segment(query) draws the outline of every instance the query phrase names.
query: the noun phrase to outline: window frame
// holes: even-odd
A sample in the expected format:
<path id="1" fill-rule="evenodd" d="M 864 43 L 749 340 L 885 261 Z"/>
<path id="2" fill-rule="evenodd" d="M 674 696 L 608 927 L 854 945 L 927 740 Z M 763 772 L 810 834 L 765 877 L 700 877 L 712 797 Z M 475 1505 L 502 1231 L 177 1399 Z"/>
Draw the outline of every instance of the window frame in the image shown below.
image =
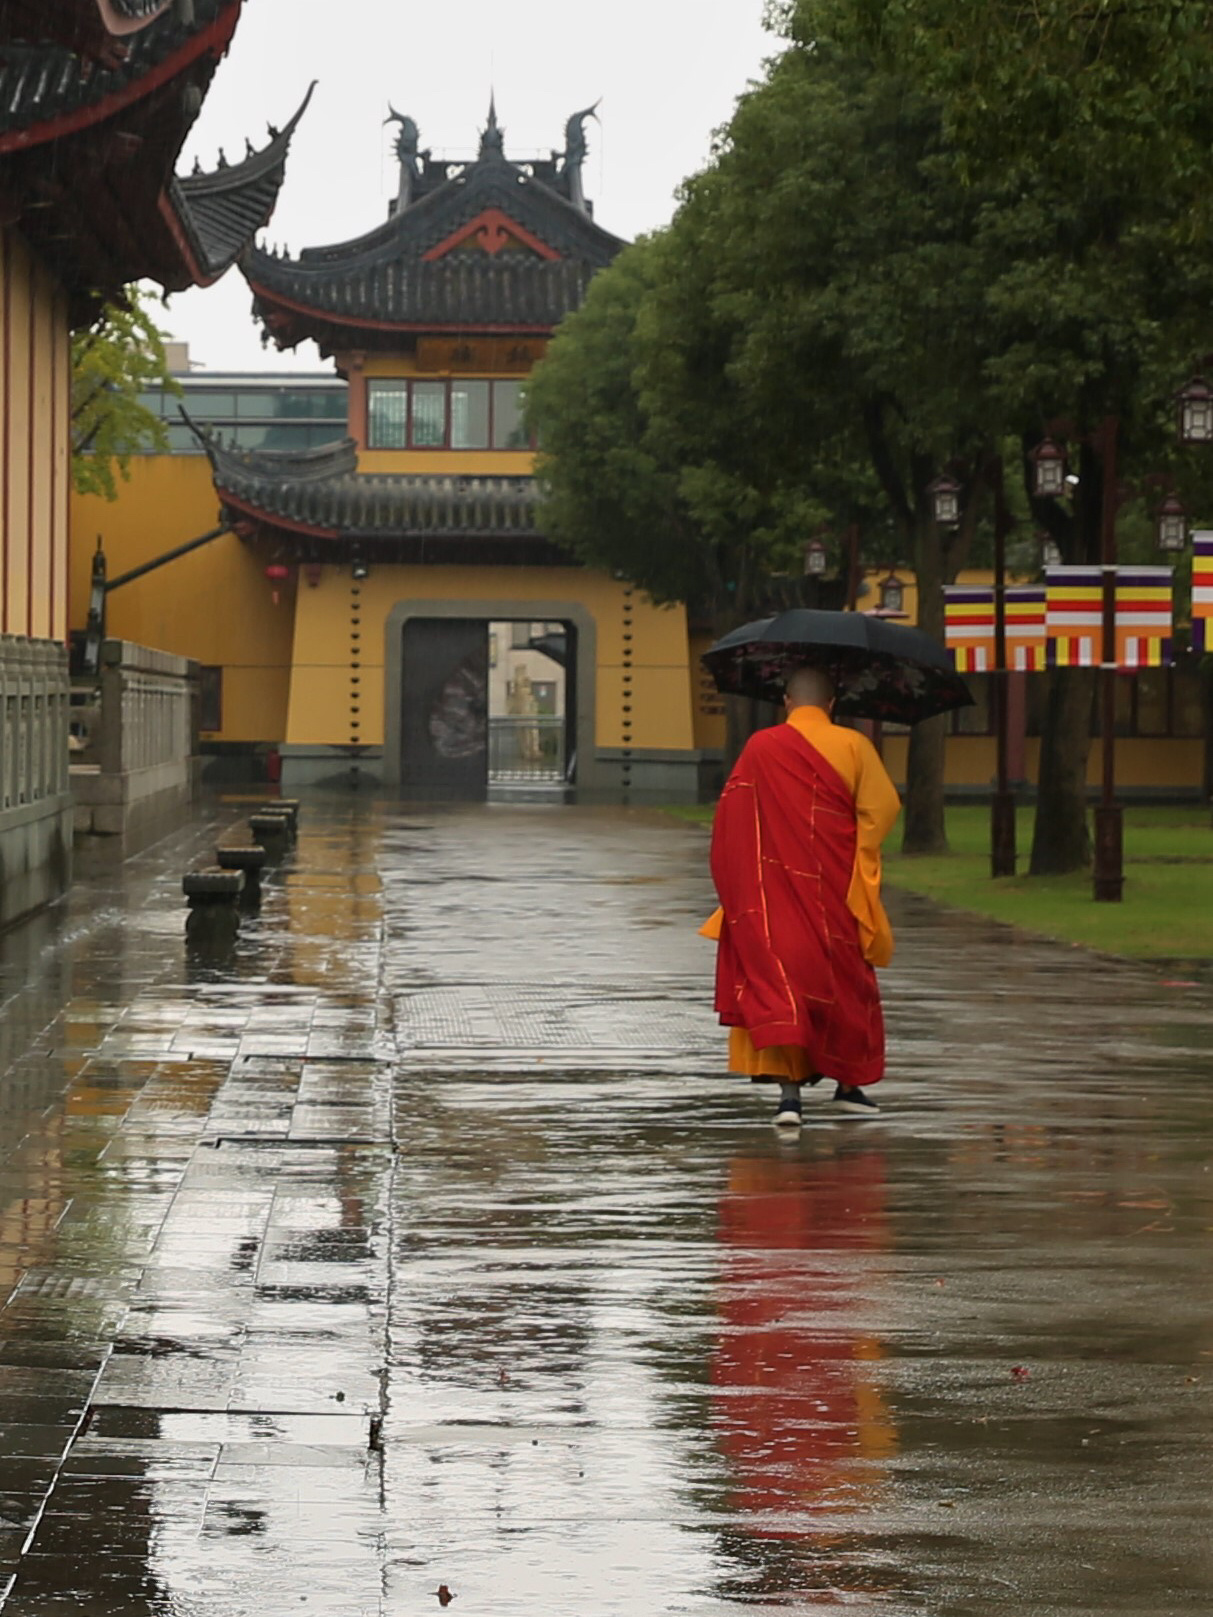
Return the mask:
<path id="1" fill-rule="evenodd" d="M 368 377 L 367 428 L 367 450 L 378 452 L 425 451 L 461 454 L 491 453 L 533 453 L 536 447 L 534 437 L 528 434 L 525 444 L 510 446 L 497 444 L 497 389 L 499 384 L 510 383 L 522 390 L 527 377 L 460 376 L 443 377 L 418 376 L 400 377 Z M 460 446 L 453 443 L 452 391 L 454 387 L 470 383 L 483 383 L 487 389 L 487 444 L 478 446 Z M 372 413 L 370 401 L 378 384 L 389 384 L 384 390 L 407 395 L 404 441 L 403 445 L 386 445 L 375 442 L 372 432 Z M 420 443 L 416 441 L 414 395 L 418 385 L 443 387 L 443 429 L 441 443 Z M 521 425 L 525 417 L 520 409 L 518 418 Z"/>

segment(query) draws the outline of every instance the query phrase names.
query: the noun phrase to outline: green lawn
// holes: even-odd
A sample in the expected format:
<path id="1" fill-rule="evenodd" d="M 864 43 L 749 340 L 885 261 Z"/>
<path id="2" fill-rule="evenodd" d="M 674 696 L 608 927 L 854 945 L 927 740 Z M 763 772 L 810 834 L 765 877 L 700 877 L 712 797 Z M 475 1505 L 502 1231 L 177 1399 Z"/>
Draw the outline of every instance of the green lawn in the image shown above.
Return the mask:
<path id="1" fill-rule="evenodd" d="M 989 877 L 989 809 L 984 806 L 953 806 L 948 809 L 949 855 L 906 857 L 900 853 L 900 825 L 886 842 L 885 883 L 920 893 L 945 904 L 990 916 L 1039 934 L 1122 956 L 1213 960 L 1213 831 L 1208 810 L 1195 806 L 1128 807 L 1125 811 L 1125 890 L 1122 904 L 1094 903 L 1089 873 L 1047 878 L 1006 877 L 995 881 Z M 1021 808 L 1018 823 L 1019 868 L 1025 869 L 1031 842 L 1033 809 Z M 710 823 L 711 807 L 671 809 L 679 818 Z"/>

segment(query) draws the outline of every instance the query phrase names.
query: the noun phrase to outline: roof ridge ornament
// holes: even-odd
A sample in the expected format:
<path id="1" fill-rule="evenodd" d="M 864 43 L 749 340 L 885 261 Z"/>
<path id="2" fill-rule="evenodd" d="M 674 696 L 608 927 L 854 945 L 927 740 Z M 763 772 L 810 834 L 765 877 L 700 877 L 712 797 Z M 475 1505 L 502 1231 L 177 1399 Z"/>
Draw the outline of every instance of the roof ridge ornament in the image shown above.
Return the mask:
<path id="1" fill-rule="evenodd" d="M 495 91 L 491 91 L 487 125 L 481 134 L 478 161 L 504 161 L 504 129 L 499 125 L 495 104 Z"/>
<path id="2" fill-rule="evenodd" d="M 585 122 L 592 117 L 598 122 L 597 109 L 601 102 L 601 97 L 593 105 L 570 116 L 566 123 L 564 151 L 560 159 L 560 173 L 567 183 L 569 198 L 573 205 L 583 212 L 589 213 L 582 182 L 582 168 L 588 152 L 588 143 L 585 133 Z"/>
<path id="3" fill-rule="evenodd" d="M 400 179 L 395 211 L 406 209 L 415 196 L 422 174 L 422 160 L 428 160 L 431 154 L 428 150 L 423 153 L 419 150 L 420 132 L 417 123 L 411 116 L 399 113 L 389 102 L 389 114 L 384 124 L 396 123 L 400 126 L 395 139 L 395 152 L 400 165 Z"/>

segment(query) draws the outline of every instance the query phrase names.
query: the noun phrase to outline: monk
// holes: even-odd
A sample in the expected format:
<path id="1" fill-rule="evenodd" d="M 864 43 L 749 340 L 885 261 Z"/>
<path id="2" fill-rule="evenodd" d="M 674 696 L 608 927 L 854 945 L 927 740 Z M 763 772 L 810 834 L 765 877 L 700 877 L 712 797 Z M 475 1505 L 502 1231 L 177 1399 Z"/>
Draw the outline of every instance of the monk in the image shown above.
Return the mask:
<path id="1" fill-rule="evenodd" d="M 786 723 L 758 732 L 748 741 L 721 795 L 713 830 L 710 865 L 721 907 L 701 931 L 718 941 L 715 1008 L 729 1032 L 729 1069 L 759 1082 L 779 1082 L 781 1095 L 774 1120 L 778 1126 L 801 1126 L 801 1087 L 827 1077 L 835 1082 L 833 1103 L 841 1112 L 872 1117 L 879 1107 L 867 1092 L 884 1074 L 884 1027 L 874 967 L 890 963 L 894 940 L 880 899 L 881 843 L 899 814 L 900 800 L 878 754 L 865 735 L 832 723 L 833 685 L 825 671 L 807 667 L 793 671 L 785 688 Z"/>

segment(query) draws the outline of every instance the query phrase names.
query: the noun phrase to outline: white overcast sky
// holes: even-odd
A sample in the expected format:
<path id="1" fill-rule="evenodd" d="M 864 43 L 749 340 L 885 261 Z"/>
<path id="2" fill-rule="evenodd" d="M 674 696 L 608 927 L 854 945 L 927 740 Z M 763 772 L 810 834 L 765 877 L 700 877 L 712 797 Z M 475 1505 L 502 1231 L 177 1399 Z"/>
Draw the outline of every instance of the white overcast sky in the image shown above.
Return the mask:
<path id="1" fill-rule="evenodd" d="M 229 55 L 220 67 L 179 166 L 187 173 L 196 155 L 210 169 L 221 146 L 233 162 L 243 155 L 246 135 L 263 145 L 267 121 L 283 125 L 315 77 L 317 92 L 294 141 L 283 191 L 265 238 L 297 252 L 362 233 L 381 221 L 398 182 L 390 127 L 383 127 L 389 101 L 420 126 L 422 147 L 453 158 L 474 155 L 492 87 L 509 157 L 523 158 L 561 148 L 567 115 L 601 98 L 601 126 L 590 122 L 586 186 L 601 225 L 628 240 L 669 220 L 678 183 L 707 160 L 712 134 L 779 43 L 762 29 L 762 0 L 443 0 L 248 0 Z M 286 355 L 262 348 L 243 277 L 234 268 L 217 286 L 174 295 L 161 321 L 173 337 L 189 340 L 193 364 L 204 369 L 327 369 L 310 342 Z"/>

